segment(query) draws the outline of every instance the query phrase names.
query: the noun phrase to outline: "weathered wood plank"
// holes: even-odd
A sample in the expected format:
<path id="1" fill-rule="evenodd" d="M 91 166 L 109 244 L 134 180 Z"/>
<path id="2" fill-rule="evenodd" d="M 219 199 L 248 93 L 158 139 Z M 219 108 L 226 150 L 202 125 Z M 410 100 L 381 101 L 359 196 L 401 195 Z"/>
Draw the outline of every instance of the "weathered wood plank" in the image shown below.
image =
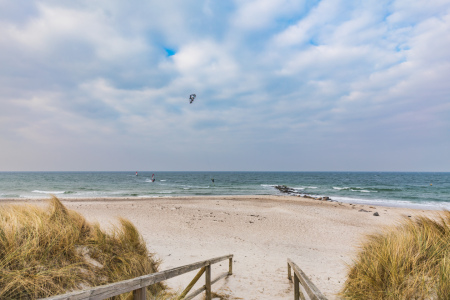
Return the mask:
<path id="1" fill-rule="evenodd" d="M 144 288 L 138 289 L 133 291 L 133 300 L 146 300 L 146 291 L 147 293 L 146 287 L 142 287 Z"/>
<path id="2" fill-rule="evenodd" d="M 229 270 L 228 274 L 231 275 L 232 275 L 233 269 L 232 268 L 233 262 L 232 264 L 233 257 L 232 257 L 230 258 L 229 259 Z"/>
<path id="3" fill-rule="evenodd" d="M 206 290 L 206 288 L 207 287 L 203 286 L 202 287 L 196 290 L 184 298 L 184 300 L 188 300 L 193 299 L 193 298 Z M 226 277 L 230 274 L 226 273 L 224 273 L 220 275 L 213 280 L 211 281 L 211 285 L 212 285 L 221 279 Z"/>
<path id="4" fill-rule="evenodd" d="M 221 261 L 228 259 L 233 257 L 233 254 L 228 254 L 230 255 L 224 255 L 226 256 L 219 257 L 209 260 L 210 264 L 214 264 Z"/>
<path id="5" fill-rule="evenodd" d="M 228 259 L 233 258 L 232 254 L 224 256 L 179 267 L 156 273 L 145 275 L 131 279 L 105 285 L 85 290 L 73 292 L 61 295 L 45 298 L 45 300 L 61 300 L 65 299 L 70 300 L 100 300 L 115 296 L 132 291 L 181 275 L 206 266 L 212 264 Z"/>
<path id="6" fill-rule="evenodd" d="M 205 299 L 207 300 L 211 300 L 212 296 L 211 285 L 211 265 L 209 265 L 205 267 L 205 285 L 206 289 L 205 294 Z"/>
<path id="7" fill-rule="evenodd" d="M 197 296 L 198 295 L 206 290 L 206 289 L 205 285 L 200 288 L 196 290 L 190 294 L 185 298 L 183 299 L 186 300 L 190 300 Z"/>
<path id="8" fill-rule="evenodd" d="M 306 292 L 312 300 L 325 300 L 327 299 L 305 274 L 293 261 L 288 258 L 288 262 L 292 268 L 294 272 L 298 277 L 298 278 Z"/>
<path id="9" fill-rule="evenodd" d="M 305 293 L 302 291 L 304 290 L 302 286 L 300 285 L 299 289 L 300 297 L 301 300 L 307 300 L 305 296 Z"/>
<path id="10" fill-rule="evenodd" d="M 202 267 L 195 277 L 193 279 L 188 285 L 183 292 L 179 295 L 179 299 L 183 299 L 189 292 L 195 284 L 203 274 L 205 271 L 205 267 Z"/>
<path id="11" fill-rule="evenodd" d="M 228 273 L 224 273 L 220 275 L 213 280 L 211 281 L 211 285 L 212 285 L 218 281 L 230 275 Z"/>
<path id="12" fill-rule="evenodd" d="M 289 260 L 287 264 L 288 270 L 288 280 L 291 281 L 292 281 L 291 271 L 291 267 L 289 263 Z"/>

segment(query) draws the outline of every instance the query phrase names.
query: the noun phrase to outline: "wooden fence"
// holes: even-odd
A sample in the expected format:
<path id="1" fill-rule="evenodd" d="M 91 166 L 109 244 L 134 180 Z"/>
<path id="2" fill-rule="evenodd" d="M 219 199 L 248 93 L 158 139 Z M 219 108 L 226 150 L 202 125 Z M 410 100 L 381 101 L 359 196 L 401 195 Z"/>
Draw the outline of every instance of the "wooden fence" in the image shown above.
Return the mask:
<path id="1" fill-rule="evenodd" d="M 215 258 L 171 269 L 164 271 L 142 276 L 131 279 L 89 289 L 46 298 L 44 300 L 100 300 L 115 296 L 129 292 L 133 292 L 133 300 L 146 300 L 146 288 L 151 285 L 195 270 L 200 269 L 198 273 L 187 287 L 181 294 L 179 299 L 190 300 L 205 290 L 206 300 L 211 300 L 211 285 L 219 280 L 232 274 L 232 264 L 233 254 Z M 211 265 L 229 259 L 229 270 L 211 281 Z M 187 295 L 194 285 L 199 279 L 205 272 L 205 285 L 188 295 Z"/>
<path id="2" fill-rule="evenodd" d="M 294 300 L 300 300 L 298 299 L 306 300 L 305 295 L 303 291 L 305 291 L 307 296 L 312 300 L 327 300 L 327 299 L 310 280 L 305 274 L 292 260 L 288 258 L 287 260 L 288 272 L 288 279 L 292 282 L 291 267 L 294 272 L 294 278 L 293 282 L 294 286 Z"/>

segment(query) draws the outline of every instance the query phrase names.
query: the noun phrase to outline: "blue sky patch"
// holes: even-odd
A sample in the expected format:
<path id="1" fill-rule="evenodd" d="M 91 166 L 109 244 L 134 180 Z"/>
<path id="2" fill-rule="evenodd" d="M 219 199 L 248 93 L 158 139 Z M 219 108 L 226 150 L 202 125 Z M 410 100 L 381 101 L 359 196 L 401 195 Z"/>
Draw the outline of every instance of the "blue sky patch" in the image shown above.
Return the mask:
<path id="1" fill-rule="evenodd" d="M 165 50 L 168 57 L 172 56 L 176 54 L 176 51 L 172 49 L 168 48 L 164 48 L 164 50 Z"/>

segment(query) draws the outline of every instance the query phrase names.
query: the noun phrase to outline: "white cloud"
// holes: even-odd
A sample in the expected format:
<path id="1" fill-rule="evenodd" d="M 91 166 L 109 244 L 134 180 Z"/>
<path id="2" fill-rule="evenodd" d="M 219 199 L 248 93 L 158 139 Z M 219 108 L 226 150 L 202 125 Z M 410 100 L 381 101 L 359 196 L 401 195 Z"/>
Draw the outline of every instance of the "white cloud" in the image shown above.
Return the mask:
<path id="1" fill-rule="evenodd" d="M 149 50 L 141 37 L 120 35 L 111 24 L 112 20 L 100 11 L 93 11 L 77 10 L 66 8 L 47 6 L 43 4 L 38 6 L 39 16 L 36 18 L 32 18 L 25 24 L 20 26 L 11 24 L 4 26 L 3 35 L 9 37 L 11 43 L 17 43 L 19 47 L 27 51 L 35 53 L 44 52 L 50 52 L 65 42 L 74 43 L 85 43 L 90 45 L 94 50 L 97 58 L 107 60 L 119 59 Z"/>
<path id="2" fill-rule="evenodd" d="M 406 1 L 367 1 L 356 3 L 323 0 L 316 4 L 308 1 L 265 0 L 228 2 L 202 1 L 184 1 L 125 3 L 114 1 L 65 3 L 46 1 L 24 10 L 22 15 L 8 5 L 11 14 L 0 14 L 0 64 L 0 138 L 5 152 L 14 157 L 14 147 L 49 150 L 40 157 L 51 157 L 51 144 L 70 157 L 66 144 L 96 151 L 111 149 L 119 156 L 128 151 L 147 159 L 143 148 L 152 148 L 163 161 L 170 162 L 176 156 L 213 152 L 232 157 L 244 156 L 255 161 L 265 161 L 261 149 L 274 153 L 281 148 L 286 155 L 283 168 L 291 168 L 293 158 L 298 166 L 303 162 L 321 162 L 327 155 L 326 146 L 338 147 L 342 161 L 348 162 L 356 149 L 377 157 L 377 145 L 390 142 L 396 151 L 417 141 L 418 136 L 442 149 L 450 128 L 447 79 L 450 75 L 450 6 L 445 0 L 411 4 Z M 189 106 L 188 97 L 192 93 L 198 94 L 195 103 Z M 174 49 L 175 55 L 167 57 L 164 48 Z M 297 158 L 298 150 L 306 154 Z"/>
<path id="3" fill-rule="evenodd" d="M 223 46 L 210 41 L 198 41 L 195 43 L 188 44 L 180 48 L 178 53 L 173 56 L 174 64 L 175 69 L 185 78 L 187 79 L 191 78 L 193 87 L 198 88 L 201 86 L 218 87 L 221 85 L 228 85 L 230 81 L 234 81 L 235 77 L 240 77 L 238 64 L 234 61 L 234 57 L 231 56 Z"/>
<path id="4" fill-rule="evenodd" d="M 302 8 L 305 6 L 304 1 L 284 0 L 249 0 L 245 1 L 238 1 L 237 3 L 239 6 L 233 18 L 233 24 L 240 30 L 261 30 L 274 25 L 278 18 L 288 17 L 293 15 L 296 12 L 301 12 Z"/>
<path id="5" fill-rule="evenodd" d="M 302 46 L 302 44 L 308 44 L 311 38 L 315 37 L 318 33 L 325 34 L 328 30 L 333 29 L 337 22 L 336 19 L 338 19 L 344 14 L 346 6 L 340 1 L 320 1 L 316 6 L 312 7 L 309 13 L 295 24 L 290 26 L 275 36 L 272 43 L 281 47 L 286 47 L 296 45 Z"/>

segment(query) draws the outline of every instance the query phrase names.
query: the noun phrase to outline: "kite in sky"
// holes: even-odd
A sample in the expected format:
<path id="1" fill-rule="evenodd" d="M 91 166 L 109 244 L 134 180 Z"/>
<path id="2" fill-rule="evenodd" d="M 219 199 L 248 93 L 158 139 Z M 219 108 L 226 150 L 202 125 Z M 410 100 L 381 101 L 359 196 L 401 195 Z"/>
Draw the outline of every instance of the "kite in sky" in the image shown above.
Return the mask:
<path id="1" fill-rule="evenodd" d="M 190 99 L 190 103 L 191 105 L 194 101 L 196 97 L 196 94 L 191 94 L 189 98 Z"/>

